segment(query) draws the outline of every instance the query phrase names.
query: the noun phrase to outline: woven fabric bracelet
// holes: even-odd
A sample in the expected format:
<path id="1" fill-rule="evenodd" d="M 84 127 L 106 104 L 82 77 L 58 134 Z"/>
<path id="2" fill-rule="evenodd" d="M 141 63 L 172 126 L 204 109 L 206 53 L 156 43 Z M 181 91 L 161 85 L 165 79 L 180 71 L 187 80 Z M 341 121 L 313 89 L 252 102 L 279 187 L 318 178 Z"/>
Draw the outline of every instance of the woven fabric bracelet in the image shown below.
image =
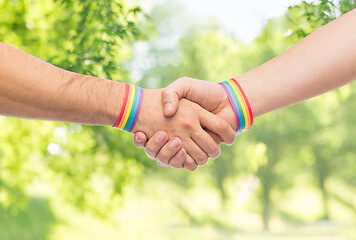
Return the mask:
<path id="1" fill-rule="evenodd" d="M 236 79 L 233 78 L 229 80 L 219 83 L 224 89 L 229 99 L 235 114 L 237 121 L 237 130 L 236 135 L 240 134 L 248 130 L 253 124 L 253 116 L 251 108 L 247 98 L 244 92 L 239 84 L 236 80 Z"/>
<path id="2" fill-rule="evenodd" d="M 113 127 L 119 129 L 129 132 L 131 132 L 134 127 L 138 117 L 140 110 L 142 102 L 143 94 L 143 89 L 139 87 L 125 83 L 126 88 L 125 93 L 124 99 L 121 111 L 119 117 L 117 121 Z"/>

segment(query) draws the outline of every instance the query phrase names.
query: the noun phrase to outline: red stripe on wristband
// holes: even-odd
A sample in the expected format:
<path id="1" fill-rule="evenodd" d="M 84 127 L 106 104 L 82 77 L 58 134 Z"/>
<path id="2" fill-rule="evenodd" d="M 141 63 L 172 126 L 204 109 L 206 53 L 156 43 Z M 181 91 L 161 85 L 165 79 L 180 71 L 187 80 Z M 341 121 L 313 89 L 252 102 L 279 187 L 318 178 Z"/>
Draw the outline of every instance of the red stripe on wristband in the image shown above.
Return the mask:
<path id="1" fill-rule="evenodd" d="M 232 78 L 238 87 L 245 100 L 245 102 L 247 106 L 249 113 L 251 122 L 250 124 L 250 128 L 253 124 L 253 118 L 254 120 L 252 109 L 246 95 L 243 90 L 242 88 L 235 78 Z"/>
<path id="2" fill-rule="evenodd" d="M 223 87 L 226 93 L 231 104 L 231 106 L 234 111 L 237 122 L 237 132 L 236 130 L 237 135 L 248 130 L 252 126 L 253 122 L 253 115 L 251 107 L 247 98 L 246 95 L 242 89 L 242 88 L 236 79 L 232 78 L 231 79 L 220 83 Z"/>
<path id="3" fill-rule="evenodd" d="M 115 123 L 113 127 L 116 128 L 118 128 L 118 126 L 120 123 L 124 114 L 125 110 L 127 106 L 128 97 L 129 93 L 129 87 L 127 83 L 125 83 L 125 95 L 121 110 L 119 117 L 116 123 Z"/>

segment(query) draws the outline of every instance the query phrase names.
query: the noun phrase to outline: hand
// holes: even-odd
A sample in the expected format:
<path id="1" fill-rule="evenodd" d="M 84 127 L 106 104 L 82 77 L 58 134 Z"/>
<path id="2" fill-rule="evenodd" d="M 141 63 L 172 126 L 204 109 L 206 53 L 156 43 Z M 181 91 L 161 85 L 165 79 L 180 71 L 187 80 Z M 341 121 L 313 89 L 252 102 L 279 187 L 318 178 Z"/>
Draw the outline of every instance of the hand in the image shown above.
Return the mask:
<path id="1" fill-rule="evenodd" d="M 225 120 L 236 130 L 237 126 L 236 118 L 228 98 L 222 86 L 216 83 L 215 83 L 188 78 L 180 78 L 174 82 L 162 91 L 162 102 L 164 107 L 165 105 L 164 112 L 165 116 L 169 117 L 175 114 L 178 108 L 178 100 L 183 97 L 198 104 L 214 114 Z M 152 158 L 156 158 L 158 164 L 169 162 L 177 158 L 185 158 L 176 153 L 181 149 L 172 148 L 167 144 L 168 138 L 162 142 L 157 142 L 156 138 L 160 136 L 163 138 L 166 134 L 164 132 L 160 132 L 153 136 L 147 144 L 147 138 L 143 133 L 137 132 L 133 138 L 133 142 L 136 147 L 141 148 L 145 147 L 146 153 Z M 209 133 L 219 145 L 223 141 L 213 133 Z"/>
<path id="2" fill-rule="evenodd" d="M 146 155 L 153 159 L 156 159 L 156 163 L 162 167 L 167 167 L 168 165 L 172 166 L 176 166 L 177 162 L 184 163 L 186 159 L 186 152 L 184 148 L 182 148 L 181 140 L 178 138 L 174 138 L 169 140 L 167 132 L 160 131 L 153 135 L 150 139 L 146 145 L 147 139 L 145 134 L 141 132 L 138 132 L 133 139 L 133 144 L 138 148 L 145 148 Z M 179 145 L 171 144 L 175 139 L 178 141 Z M 195 170 L 194 168 L 189 171 Z"/>
<path id="3" fill-rule="evenodd" d="M 202 108 L 197 104 L 184 99 L 179 100 L 179 109 L 173 117 L 169 118 L 164 117 L 163 112 L 161 94 L 162 90 L 144 90 L 142 105 L 140 115 L 132 132 L 143 132 L 149 138 L 160 130 L 167 132 L 167 138 L 159 140 L 167 140 L 173 138 L 170 142 L 172 146 L 176 145 L 180 145 L 184 148 L 182 151 L 186 157 L 185 161 L 161 162 L 162 165 L 170 165 L 176 168 L 180 168 L 184 167 L 188 170 L 195 170 L 198 164 L 202 165 L 206 164 L 208 157 L 215 158 L 220 154 L 220 149 L 218 145 L 214 140 L 204 129 L 211 131 L 224 141 L 230 143 L 234 141 L 235 137 L 235 133 L 228 123 Z"/>
<path id="4" fill-rule="evenodd" d="M 187 77 L 183 77 L 178 79 L 162 91 L 162 103 L 164 107 L 164 115 L 167 117 L 171 117 L 177 112 L 179 99 L 185 98 L 200 105 L 203 108 L 228 122 L 235 131 L 237 128 L 237 123 L 235 115 L 225 91 L 221 85 L 217 83 L 199 80 Z"/>

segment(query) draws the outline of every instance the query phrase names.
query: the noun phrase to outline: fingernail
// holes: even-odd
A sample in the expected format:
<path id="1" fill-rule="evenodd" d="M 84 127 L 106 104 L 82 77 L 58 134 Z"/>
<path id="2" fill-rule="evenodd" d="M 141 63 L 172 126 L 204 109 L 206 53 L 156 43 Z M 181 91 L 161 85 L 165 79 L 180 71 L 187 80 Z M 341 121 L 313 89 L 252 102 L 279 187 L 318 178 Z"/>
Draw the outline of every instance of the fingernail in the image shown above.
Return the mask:
<path id="1" fill-rule="evenodd" d="M 137 136 L 135 136 L 135 141 L 138 143 L 142 143 L 142 140 Z"/>
<path id="2" fill-rule="evenodd" d="M 156 139 L 157 143 L 162 143 L 166 140 L 166 136 L 163 134 L 159 134 Z"/>
<path id="3" fill-rule="evenodd" d="M 179 145 L 179 141 L 176 139 L 175 139 L 170 143 L 170 147 L 173 148 L 177 148 Z"/>
<path id="4" fill-rule="evenodd" d="M 164 109 L 165 107 L 165 111 L 171 111 L 172 109 L 173 108 L 171 103 L 166 103 Z"/>

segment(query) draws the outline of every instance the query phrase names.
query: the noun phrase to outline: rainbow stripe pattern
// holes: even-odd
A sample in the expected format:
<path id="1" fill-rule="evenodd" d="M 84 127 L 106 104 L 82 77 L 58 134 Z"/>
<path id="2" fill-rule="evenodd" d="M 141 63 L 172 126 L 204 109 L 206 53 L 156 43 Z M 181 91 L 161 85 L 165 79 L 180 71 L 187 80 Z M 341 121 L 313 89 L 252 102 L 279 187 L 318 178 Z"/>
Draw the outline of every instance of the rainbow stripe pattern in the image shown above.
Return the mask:
<path id="1" fill-rule="evenodd" d="M 129 132 L 131 132 L 134 127 L 138 117 L 140 110 L 142 102 L 143 94 L 143 89 L 139 87 L 125 83 L 126 87 L 124 99 L 121 111 L 119 117 L 117 121 L 113 127 L 116 128 Z"/>
<path id="2" fill-rule="evenodd" d="M 253 114 L 250 105 L 246 96 L 238 82 L 233 78 L 229 80 L 219 83 L 224 89 L 229 99 L 235 114 L 237 121 L 237 130 L 236 135 L 240 134 L 248 130 L 253 124 Z"/>

